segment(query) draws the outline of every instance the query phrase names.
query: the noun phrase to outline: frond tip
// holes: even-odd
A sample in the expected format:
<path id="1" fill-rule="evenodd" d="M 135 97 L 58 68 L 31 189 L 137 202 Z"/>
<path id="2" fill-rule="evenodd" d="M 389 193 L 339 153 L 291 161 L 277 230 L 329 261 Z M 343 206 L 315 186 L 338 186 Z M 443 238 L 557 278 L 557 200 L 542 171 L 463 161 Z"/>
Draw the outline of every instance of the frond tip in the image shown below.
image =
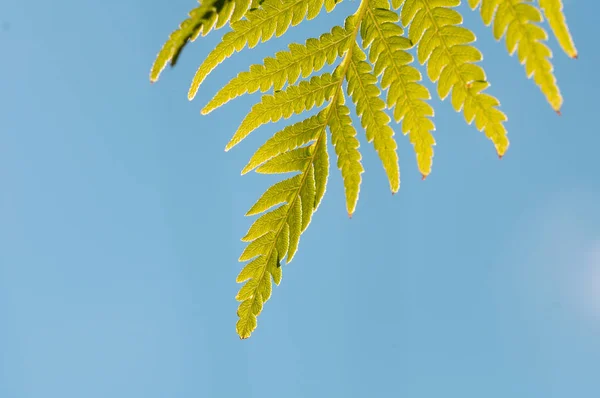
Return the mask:
<path id="1" fill-rule="evenodd" d="M 320 114 L 299 124 L 314 124 L 319 126 L 308 141 L 312 143 L 307 146 L 297 146 L 288 150 L 281 150 L 281 146 L 269 153 L 277 153 L 259 167 L 257 172 L 272 173 L 301 172 L 292 177 L 275 184 L 264 193 L 246 215 L 253 215 L 263 213 L 252 225 L 242 240 L 250 243 L 240 256 L 239 261 L 253 260 L 243 268 L 237 279 L 237 283 L 246 282 L 236 297 L 240 304 L 238 310 L 237 332 L 242 339 L 249 337 L 257 324 L 257 317 L 262 310 L 263 305 L 271 296 L 271 277 L 277 285 L 281 280 L 281 263 L 286 257 L 286 264 L 291 262 L 298 248 L 300 236 L 307 228 L 324 192 L 328 174 L 328 161 L 326 149 L 325 116 L 322 111 Z M 289 138 L 293 140 L 294 129 L 288 129 L 278 133 L 280 142 Z M 279 205 L 274 211 L 269 209 Z"/>
<path id="2" fill-rule="evenodd" d="M 560 46 L 567 55 L 572 58 L 578 58 L 578 54 L 574 43 L 567 25 L 565 16 L 563 12 L 563 7 L 562 0 L 539 0 L 539 3 Z"/>

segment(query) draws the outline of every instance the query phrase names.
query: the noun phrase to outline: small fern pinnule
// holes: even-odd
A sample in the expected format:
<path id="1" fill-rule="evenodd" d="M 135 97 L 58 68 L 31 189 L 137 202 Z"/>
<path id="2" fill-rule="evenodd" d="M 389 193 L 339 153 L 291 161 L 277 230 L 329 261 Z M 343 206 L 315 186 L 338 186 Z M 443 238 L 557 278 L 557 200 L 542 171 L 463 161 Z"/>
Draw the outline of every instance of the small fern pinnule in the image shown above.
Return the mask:
<path id="1" fill-rule="evenodd" d="M 239 302 L 236 330 L 241 339 L 248 338 L 257 327 L 257 317 L 271 296 L 273 282 L 278 286 L 282 279 L 282 265 L 291 263 L 297 253 L 301 236 L 307 229 L 325 194 L 330 168 L 328 141 L 332 144 L 344 186 L 346 211 L 350 217 L 356 210 L 364 171 L 357 130 L 350 115 L 354 110 L 368 143 L 372 143 L 382 163 L 392 194 L 400 188 L 400 170 L 393 121 L 397 123 L 413 147 L 418 168 L 423 178 L 430 174 L 434 155 L 434 109 L 430 104 L 431 94 L 422 82 L 421 65 L 442 100 L 449 96 L 452 107 L 494 143 L 497 154 L 502 158 L 509 145 L 505 123 L 508 117 L 499 109 L 500 101 L 486 92 L 490 84 L 480 63 L 483 54 L 473 45 L 476 39 L 472 31 L 462 26 L 462 16 L 456 9 L 461 0 L 359 0 L 357 10 L 345 19 L 344 23 L 302 44 L 292 43 L 288 48 L 236 75 L 207 102 L 200 113 L 208 114 L 240 96 L 261 91 L 262 95 L 245 116 L 224 149 L 229 151 L 262 125 L 305 114 L 303 120 L 283 127 L 261 145 L 243 168 L 242 173 L 279 174 L 285 177 L 267 189 L 245 215 L 256 217 L 242 240 L 247 244 L 238 260 L 245 263 L 235 281 L 242 284 L 236 297 Z M 175 64 L 184 45 L 229 23 L 230 29 L 199 66 L 188 92 L 189 99 L 193 99 L 204 81 L 213 70 L 235 53 L 282 35 L 291 27 L 315 18 L 323 10 L 332 11 L 341 0 L 200 0 L 200 4 L 170 37 L 159 53 L 151 70 L 150 79 L 154 82 L 168 63 Z M 545 16 L 561 47 L 570 57 L 577 58 L 577 52 L 566 23 L 561 0 L 538 0 L 539 6 L 528 0 L 467 0 L 472 9 L 479 8 L 484 23 L 491 26 L 496 40 L 505 37 L 509 54 L 517 51 L 519 59 L 555 110 L 560 110 L 562 98 L 554 76 L 546 32 L 540 24 Z M 332 72 L 319 73 L 327 64 L 332 66 Z"/>

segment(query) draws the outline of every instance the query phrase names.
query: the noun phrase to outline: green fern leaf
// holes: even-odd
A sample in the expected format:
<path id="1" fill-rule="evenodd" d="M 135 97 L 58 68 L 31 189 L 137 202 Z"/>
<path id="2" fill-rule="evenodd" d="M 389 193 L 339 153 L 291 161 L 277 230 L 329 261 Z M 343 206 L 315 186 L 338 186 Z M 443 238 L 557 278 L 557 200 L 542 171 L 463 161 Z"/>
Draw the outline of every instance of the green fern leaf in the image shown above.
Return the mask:
<path id="1" fill-rule="evenodd" d="M 539 0 L 539 3 L 559 44 L 565 53 L 570 57 L 577 58 L 578 54 L 575 45 L 568 28 L 563 10 L 563 5 L 561 0 Z"/>
<path id="2" fill-rule="evenodd" d="M 320 134 L 315 144 L 314 172 L 315 184 L 315 192 L 314 209 L 316 210 L 319 206 L 325 193 L 329 174 L 329 156 L 327 150 L 327 134 Z"/>
<path id="3" fill-rule="evenodd" d="M 284 91 L 277 92 L 273 95 L 267 95 L 263 96 L 260 103 L 256 104 L 242 122 L 233 137 L 227 145 L 225 150 L 227 151 L 239 143 L 253 131 L 262 125 L 269 122 L 276 122 L 282 118 L 288 118 L 294 113 L 298 114 L 311 109 L 315 106 L 320 106 L 327 100 L 332 98 L 336 87 L 339 86 L 340 78 L 335 77 L 328 73 L 319 76 L 315 76 L 309 81 L 302 81 L 298 86 L 290 86 Z"/>
<path id="4" fill-rule="evenodd" d="M 312 157 L 311 147 L 301 147 L 296 149 L 283 153 L 271 159 L 256 169 L 256 173 L 271 174 L 285 173 L 303 170 Z"/>
<path id="5" fill-rule="evenodd" d="M 325 124 L 321 124 L 320 130 L 311 145 L 292 149 L 273 157 L 261 166 L 263 172 L 278 172 L 301 171 L 299 174 L 275 184 L 268 189 L 248 212 L 247 216 L 262 213 L 279 204 L 284 204 L 260 216 L 252 225 L 242 240 L 249 243 L 238 261 L 253 260 L 242 269 L 236 281 L 246 283 L 239 291 L 236 299 L 241 301 L 238 311 L 237 331 L 241 338 L 248 338 L 256 326 L 258 316 L 271 293 L 271 276 L 277 285 L 281 279 L 280 263 L 285 257 L 287 264 L 291 262 L 297 250 L 301 233 L 307 228 L 318 205 L 316 198 L 318 184 L 326 183 L 327 175 L 323 168 L 323 152 L 326 148 Z"/>
<path id="6" fill-rule="evenodd" d="M 320 132 L 325 128 L 326 124 L 324 117 L 324 113 L 320 112 L 319 114 L 287 127 L 277 133 L 263 144 L 254 154 L 242 171 L 242 175 L 254 169 L 271 158 L 276 156 L 293 148 L 296 148 L 315 140 Z"/>
<path id="7" fill-rule="evenodd" d="M 278 52 L 274 58 L 265 58 L 263 65 L 252 65 L 249 71 L 241 73 L 222 88 L 202 110 L 202 114 L 207 114 L 235 98 L 247 93 L 253 93 L 259 90 L 264 92 L 272 88 L 279 91 L 286 83 L 294 84 L 301 75 L 304 79 L 314 72 L 319 70 L 326 64 L 332 64 L 348 47 L 348 40 L 351 34 L 351 30 L 336 26 L 328 33 L 324 34 L 318 39 L 312 38 L 307 40 L 305 45 L 291 43 L 288 51 Z"/>
<path id="8" fill-rule="evenodd" d="M 494 144 L 499 157 L 503 156 L 509 144 L 503 123 L 508 118 L 496 107 L 500 104 L 497 99 L 481 91 L 489 86 L 483 69 L 474 63 L 481 60 L 481 54 L 469 44 L 475 41 L 475 35 L 468 29 L 458 26 L 462 21 L 462 16 L 451 8 L 460 5 L 460 0 L 393 0 L 396 8 L 402 6 L 401 19 L 404 26 L 410 25 L 409 37 L 414 43 L 418 43 L 417 54 L 420 64 L 427 64 L 428 75 L 431 80 L 438 83 L 438 94 L 442 100 L 452 92 L 452 104 L 456 111 L 462 110 L 468 125 L 474 121 L 477 129 L 483 132 Z"/>
<path id="9" fill-rule="evenodd" d="M 189 41 L 194 41 L 201 34 L 205 37 L 213 28 L 217 29 L 223 27 L 228 21 L 236 21 L 240 19 L 248 9 L 250 2 L 249 0 L 203 0 L 200 6 L 190 11 L 189 18 L 183 21 L 177 30 L 173 32 L 158 54 L 156 59 L 151 69 L 150 78 L 151 82 L 155 82 L 159 78 L 160 74 L 169 62 L 174 66 L 182 50 Z"/>
<path id="10" fill-rule="evenodd" d="M 335 0 L 265 0 L 260 8 L 252 10 L 246 13 L 245 18 L 231 24 L 232 31 L 225 34 L 222 40 L 206 58 L 197 71 L 187 96 L 190 100 L 194 98 L 200 85 L 212 70 L 227 58 L 246 47 L 253 48 L 261 41 L 265 42 L 274 36 L 278 37 L 285 33 L 290 26 L 296 26 L 305 19 L 313 19 L 319 14 L 324 4 L 328 13 L 337 5 Z"/>
<path id="11" fill-rule="evenodd" d="M 542 42 L 548 39 L 546 31 L 536 23 L 542 22 L 542 15 L 538 8 L 532 4 L 532 0 L 482 0 L 471 2 L 471 6 L 475 8 L 483 1 L 481 14 L 487 25 L 493 20 L 493 30 L 495 38 L 499 40 L 506 34 L 506 43 L 508 52 L 512 55 L 516 50 L 520 61 L 525 66 L 527 77 L 532 77 L 543 93 L 554 110 L 559 112 L 563 100 L 553 72 L 553 67 L 549 59 L 552 57 L 552 51 Z M 486 5 L 485 17 L 483 11 L 483 5 Z"/>
<path id="12" fill-rule="evenodd" d="M 236 297 L 237 301 L 242 301 L 239 306 L 237 313 L 239 318 L 236 327 L 237 332 L 242 339 L 249 337 L 257 325 L 257 317 L 262 310 L 264 304 L 270 297 L 272 290 L 271 280 L 277 267 L 277 259 L 278 255 L 275 249 L 267 256 L 261 256 L 247 266 L 253 265 L 247 273 L 253 272 L 250 278 L 242 288 Z"/>
<path id="13" fill-rule="evenodd" d="M 317 114 L 283 128 L 261 145 L 243 169 L 242 175 L 252 170 L 262 174 L 293 174 L 268 187 L 246 214 L 256 218 L 242 239 L 247 245 L 238 259 L 245 264 L 235 280 L 242 285 L 236 297 L 239 302 L 237 332 L 241 338 L 248 338 L 257 326 L 257 317 L 272 294 L 272 285 L 282 281 L 282 263 L 289 264 L 296 255 L 302 233 L 307 229 L 324 196 L 329 176 L 328 130 L 337 156 L 337 167 L 341 170 L 348 214 L 352 216 L 357 204 L 364 170 L 355 129 L 345 102 L 344 82 L 368 141 L 373 144 L 383 164 L 392 192 L 399 191 L 400 179 L 397 145 L 386 108 L 413 145 L 421 174 L 426 177 L 431 171 L 435 142 L 432 133 L 435 129 L 429 91 L 422 83 L 422 75 L 413 63 L 412 48 L 442 100 L 449 96 L 454 109 L 463 113 L 465 119 L 492 140 L 500 157 L 509 146 L 504 122 L 508 119 L 499 108 L 499 100 L 485 92 L 490 85 L 481 66 L 482 54 L 473 44 L 476 35 L 462 26 L 462 17 L 455 9 L 461 0 L 360 0 L 358 8 L 341 26 L 301 44 L 295 44 L 241 73 L 220 89 L 202 110 L 203 115 L 242 95 L 259 91 L 265 93 L 246 115 L 226 147 L 230 150 L 260 126 L 323 106 Z M 151 72 L 153 82 L 168 62 L 175 63 L 179 53 L 188 41 L 230 22 L 231 29 L 199 67 L 188 94 L 191 100 L 210 72 L 233 53 L 282 35 L 290 27 L 317 16 L 323 7 L 330 12 L 339 0 L 203 0 L 201 4 L 169 39 L 159 54 Z M 550 63 L 551 53 L 544 43 L 548 34 L 538 25 L 542 20 L 542 10 L 563 49 L 574 58 L 577 54 L 565 21 L 560 0 L 539 0 L 539 9 L 529 0 L 467 0 L 472 9 L 479 8 L 485 25 L 493 24 L 495 38 L 505 37 L 509 53 L 517 51 L 519 59 L 557 110 L 562 102 Z M 327 65 L 335 65 L 334 72 L 309 77 Z"/>
<path id="14" fill-rule="evenodd" d="M 382 162 L 390 184 L 390 188 L 393 193 L 398 191 L 400 183 L 400 174 L 397 151 L 397 145 L 393 137 L 394 133 L 389 124 L 390 118 L 384 111 L 386 105 L 380 97 L 380 91 L 377 85 L 377 79 L 371 72 L 373 68 L 365 61 L 366 57 L 363 51 L 355 44 L 347 75 L 348 86 L 347 91 L 356 106 L 357 113 L 365 130 L 368 142 L 374 142 L 374 146 Z"/>
<path id="15" fill-rule="evenodd" d="M 346 204 L 348 215 L 351 217 L 355 209 L 360 189 L 361 178 L 361 174 L 364 170 L 360 162 L 361 155 L 358 149 L 360 144 L 356 138 L 356 131 L 352 125 L 351 121 L 349 109 L 343 105 L 343 97 L 339 96 L 338 103 L 332 104 L 332 116 L 329 121 L 329 125 L 333 144 L 338 157 L 337 167 L 341 170 L 344 183 L 346 198 Z"/>
<path id="16" fill-rule="evenodd" d="M 248 216 L 258 214 L 263 212 L 274 206 L 287 201 L 290 195 L 297 191 L 301 183 L 301 178 L 300 174 L 279 182 L 270 187 L 251 208 L 245 215 Z"/>
<path id="17" fill-rule="evenodd" d="M 287 204 L 281 206 L 270 212 L 264 214 L 257 219 L 252 225 L 246 234 L 241 240 L 245 242 L 250 242 L 270 232 L 272 232 L 278 229 L 281 223 L 285 218 L 287 214 Z"/>
<path id="18" fill-rule="evenodd" d="M 312 219 L 312 215 L 318 205 L 316 202 L 316 186 L 317 182 L 315 178 L 315 172 L 316 157 L 313 156 L 312 161 L 312 165 L 307 169 L 305 178 L 307 179 L 306 185 L 300 191 L 302 223 L 301 222 L 300 233 L 304 232 L 306 230 Z M 291 256 L 288 252 L 288 257 L 287 262 L 289 263 L 295 253 L 291 248 L 297 248 L 297 242 L 294 246 L 290 245 Z M 316 144 L 311 151 L 316 151 L 317 149 Z M 324 178 L 323 173 L 319 174 L 319 178 Z M 323 139 L 326 139 L 326 134 L 322 134 Z"/>
<path id="19" fill-rule="evenodd" d="M 403 36 L 403 29 L 395 23 L 399 20 L 398 14 L 390 10 L 389 0 L 371 0 L 365 19 L 361 28 L 361 33 L 363 40 L 363 47 L 370 48 L 369 60 L 374 66 L 374 72 L 376 76 L 382 76 L 381 84 L 383 89 L 388 89 L 387 100 L 387 106 L 394 109 L 393 115 L 396 122 L 402 121 L 402 132 L 408 136 L 415 149 L 419 169 L 424 179 L 431 171 L 435 141 L 431 133 L 435 128 L 434 123 L 428 118 L 434 115 L 433 109 L 425 100 L 430 99 L 429 90 L 421 84 L 421 73 L 411 65 L 413 58 L 406 50 L 412 47 L 412 43 Z"/>

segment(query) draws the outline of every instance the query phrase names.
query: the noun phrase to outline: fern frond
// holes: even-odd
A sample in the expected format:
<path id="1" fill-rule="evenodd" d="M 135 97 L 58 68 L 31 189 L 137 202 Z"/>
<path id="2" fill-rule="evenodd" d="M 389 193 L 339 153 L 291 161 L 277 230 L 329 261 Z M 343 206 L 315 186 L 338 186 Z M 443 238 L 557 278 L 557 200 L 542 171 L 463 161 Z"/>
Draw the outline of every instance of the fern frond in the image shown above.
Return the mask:
<path id="1" fill-rule="evenodd" d="M 482 55 L 474 45 L 475 34 L 462 26 L 462 17 L 455 9 L 461 0 L 359 0 L 358 9 L 339 26 L 302 44 L 293 44 L 230 80 L 203 108 L 202 113 L 206 114 L 240 96 L 259 91 L 265 93 L 246 115 L 226 147 L 227 152 L 260 126 L 322 107 L 315 115 L 281 129 L 259 147 L 242 170 L 242 175 L 252 170 L 262 174 L 293 174 L 267 188 L 245 215 L 256 217 L 242 240 L 247 243 L 239 259 L 244 265 L 235 281 L 243 284 L 236 297 L 239 302 L 236 330 L 242 339 L 248 338 L 257 326 L 257 317 L 271 296 L 273 283 L 279 284 L 282 278 L 282 262 L 290 263 L 297 252 L 301 235 L 308 227 L 325 194 L 330 164 L 327 143 L 329 131 L 344 185 L 347 213 L 352 216 L 359 198 L 363 169 L 356 130 L 345 102 L 347 95 L 352 101 L 368 142 L 373 144 L 382 163 L 393 194 L 400 188 L 400 173 L 396 143 L 390 121 L 394 119 L 413 145 L 419 170 L 424 178 L 430 173 L 434 154 L 434 112 L 429 102 L 431 94 L 422 82 L 422 75 L 413 63 L 417 59 L 436 86 L 437 95 L 443 100 L 449 96 L 453 108 L 493 142 L 499 157 L 503 156 L 509 145 L 504 124 L 508 117 L 499 109 L 499 100 L 484 91 L 490 86 L 481 65 Z M 151 72 L 151 81 L 156 80 L 167 63 L 174 64 L 182 48 L 198 36 L 230 23 L 231 29 L 200 65 L 187 95 L 191 100 L 210 72 L 234 53 L 282 35 L 292 26 L 316 17 L 324 7 L 330 13 L 340 0 L 201 0 L 200 4 L 171 36 L 157 57 Z M 557 111 L 562 101 L 552 70 L 546 31 L 539 26 L 544 12 L 562 48 L 574 58 L 577 54 L 563 15 L 561 0 L 539 0 L 539 8 L 530 0 L 467 0 L 472 9 L 479 8 L 485 25 L 492 24 L 496 40 L 505 36 L 509 54 L 516 52 L 528 75 L 532 77 Z M 311 76 L 326 65 L 335 65 L 334 72 Z"/>
<path id="2" fill-rule="evenodd" d="M 396 142 L 393 137 L 395 133 L 389 125 L 390 118 L 384 111 L 386 105 L 380 97 L 381 92 L 377 84 L 377 78 L 373 75 L 371 66 L 365 61 L 366 57 L 363 51 L 355 44 L 347 75 L 347 91 L 355 104 L 357 113 L 365 130 L 368 142 L 374 142 L 374 146 L 382 162 L 390 184 L 390 189 L 394 194 L 398 191 L 400 183 L 400 172 L 399 168 Z"/>
<path id="3" fill-rule="evenodd" d="M 245 14 L 245 18 L 231 24 L 232 31 L 225 34 L 214 50 L 210 52 L 195 74 L 187 96 L 190 100 L 194 98 L 201 84 L 211 71 L 227 58 L 246 47 L 253 48 L 261 41 L 265 42 L 274 36 L 279 37 L 287 31 L 290 26 L 296 26 L 305 19 L 314 19 L 319 13 L 324 5 L 328 13 L 337 5 L 336 0 L 265 0 L 258 9 L 251 10 Z"/>
<path id="4" fill-rule="evenodd" d="M 578 58 L 578 53 L 566 22 L 566 18 L 563 12 L 563 7 L 562 0 L 539 0 L 539 4 L 544 13 L 555 36 L 559 44 L 563 50 L 570 58 Z"/>
<path id="5" fill-rule="evenodd" d="M 294 113 L 298 114 L 311 109 L 315 106 L 320 106 L 327 100 L 333 97 L 334 92 L 341 79 L 328 73 L 325 73 L 321 75 L 312 77 L 310 81 L 303 81 L 298 85 L 289 87 L 284 91 L 275 92 L 274 95 L 264 95 L 259 103 L 253 106 L 251 110 L 241 123 L 234 135 L 227 145 L 225 150 L 227 151 L 236 145 L 257 128 L 266 123 L 271 122 L 275 122 L 282 118 L 288 118 Z"/>
<path id="6" fill-rule="evenodd" d="M 470 124 L 474 121 L 477 129 L 483 132 L 494 144 L 499 157 L 503 156 L 509 144 L 503 122 L 507 119 L 505 114 L 498 109 L 499 102 L 495 97 L 482 92 L 490 85 L 486 81 L 485 71 L 476 63 L 482 59 L 481 54 L 475 47 L 468 45 L 475 41 L 475 36 L 469 29 L 459 26 L 462 22 L 462 16 L 452 8 L 460 5 L 460 0 L 392 0 L 395 8 L 402 6 L 401 15 L 402 25 L 409 26 L 409 38 L 417 45 L 417 56 L 421 64 L 427 63 L 428 75 L 432 82 L 437 82 L 438 95 L 444 100 L 452 91 L 452 102 L 454 109 L 459 112 L 462 108 L 466 122 Z"/>
<path id="7" fill-rule="evenodd" d="M 201 34 L 205 37 L 213 28 L 217 29 L 223 27 L 227 22 L 239 20 L 247 11 L 250 4 L 250 0 L 202 0 L 201 4 L 189 12 L 189 17 L 181 23 L 178 29 L 171 33 L 168 39 L 159 52 L 151 69 L 150 76 L 151 82 L 155 82 L 159 77 L 169 61 L 174 67 L 182 50 L 189 41 L 193 41 Z"/>
<path id="8" fill-rule="evenodd" d="M 481 13 L 484 18 L 484 22 L 489 25 L 492 20 L 494 37 L 499 40 L 506 34 L 506 43 L 508 52 L 512 55 L 516 50 L 521 64 L 525 65 L 526 73 L 528 78 L 532 77 L 554 110 L 559 112 L 563 100 L 553 72 L 553 67 L 550 61 L 553 53 L 544 42 L 548 37 L 546 32 L 539 24 L 543 19 L 540 10 L 529 0 L 480 0 L 471 2 L 471 6 L 476 6 L 483 2 Z M 484 17 L 483 5 L 487 5 Z"/>
<path id="9" fill-rule="evenodd" d="M 404 31 L 397 23 L 399 18 L 397 13 L 390 10 L 389 0 L 371 0 L 361 28 L 361 33 L 364 48 L 369 48 L 369 60 L 374 66 L 374 75 L 381 76 L 381 85 L 383 89 L 388 89 L 387 96 L 387 106 L 394 109 L 393 115 L 396 122 L 402 121 L 402 132 L 409 135 L 410 140 L 414 147 L 419 169 L 424 178 L 430 173 L 435 142 L 431 132 L 436 129 L 430 118 L 434 115 L 433 108 L 425 101 L 431 98 L 429 90 L 421 84 L 421 73 L 414 67 L 409 64 L 413 62 L 413 57 L 406 50 L 413 46 L 407 38 L 403 37 Z"/>
<path id="10" fill-rule="evenodd" d="M 348 29 L 336 26 L 329 33 L 323 34 L 319 39 L 309 38 L 304 45 L 293 43 L 289 45 L 289 51 L 278 52 L 274 58 L 265 58 L 263 65 L 252 65 L 249 71 L 240 73 L 222 88 L 202 110 L 202 114 L 207 114 L 231 100 L 247 93 L 253 93 L 259 90 L 264 92 L 272 88 L 279 90 L 286 84 L 294 84 L 301 75 L 304 79 L 314 72 L 318 71 L 326 64 L 332 64 L 348 47 L 348 42 L 352 32 Z"/>

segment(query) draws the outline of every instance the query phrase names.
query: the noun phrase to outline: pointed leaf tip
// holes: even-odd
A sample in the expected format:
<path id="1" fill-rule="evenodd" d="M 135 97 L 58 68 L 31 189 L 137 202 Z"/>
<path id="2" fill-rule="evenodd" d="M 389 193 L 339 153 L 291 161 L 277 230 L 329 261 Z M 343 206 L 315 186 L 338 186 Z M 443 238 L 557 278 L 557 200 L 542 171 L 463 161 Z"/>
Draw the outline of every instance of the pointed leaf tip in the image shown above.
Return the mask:
<path id="1" fill-rule="evenodd" d="M 427 177 L 427 175 L 426 174 L 422 174 L 422 181 L 425 181 Z"/>
<path id="2" fill-rule="evenodd" d="M 231 140 L 226 144 L 225 148 L 225 152 L 227 152 L 235 146 L 236 145 L 231 143 L 233 142 Z"/>
<path id="3" fill-rule="evenodd" d="M 556 112 L 558 116 L 562 116 L 562 114 L 560 110 L 556 110 Z"/>

